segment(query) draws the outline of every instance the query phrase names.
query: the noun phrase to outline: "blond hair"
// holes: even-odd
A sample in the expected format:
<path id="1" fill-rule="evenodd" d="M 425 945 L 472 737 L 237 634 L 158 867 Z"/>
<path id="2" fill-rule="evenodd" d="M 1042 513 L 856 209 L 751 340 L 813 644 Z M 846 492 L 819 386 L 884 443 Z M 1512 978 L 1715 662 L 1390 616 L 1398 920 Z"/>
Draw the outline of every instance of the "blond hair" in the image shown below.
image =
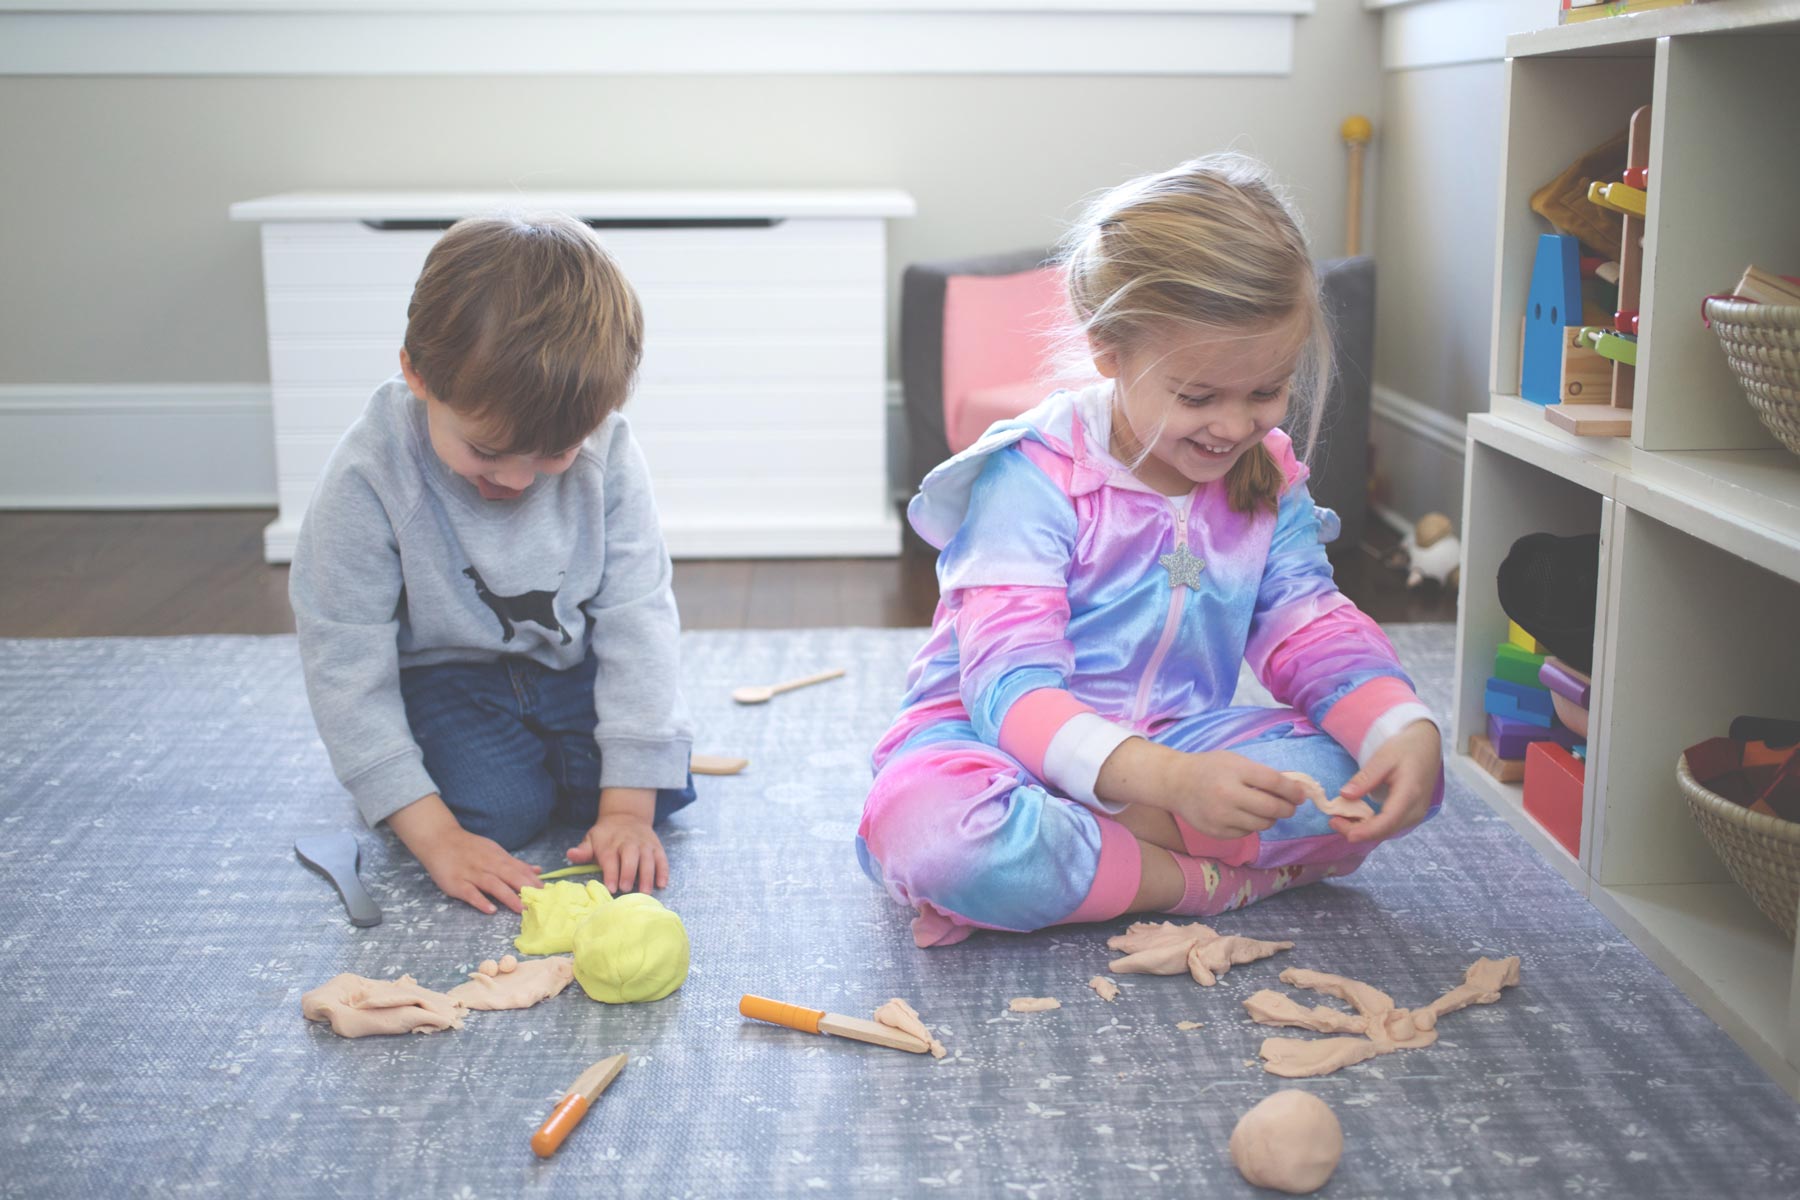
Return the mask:
<path id="1" fill-rule="evenodd" d="M 1174 331 L 1209 337 L 1252 335 L 1292 321 L 1300 358 L 1290 394 L 1289 424 L 1304 427 L 1296 439 L 1305 458 L 1316 444 L 1333 360 L 1330 325 L 1299 218 L 1262 163 L 1232 152 L 1201 157 L 1115 187 L 1093 201 L 1065 238 L 1059 258 L 1065 270 L 1074 322 L 1071 351 L 1134 350 Z M 1285 481 L 1270 452 L 1260 443 L 1233 465 L 1226 479 L 1232 508 L 1244 512 L 1274 507 Z"/>
<path id="2" fill-rule="evenodd" d="M 413 369 L 436 399 L 505 439 L 506 452 L 556 454 L 580 443 L 628 398 L 642 354 L 643 320 L 636 294 L 591 228 L 562 214 L 489 216 L 457 221 L 432 248 L 412 293 L 404 344 Z"/>

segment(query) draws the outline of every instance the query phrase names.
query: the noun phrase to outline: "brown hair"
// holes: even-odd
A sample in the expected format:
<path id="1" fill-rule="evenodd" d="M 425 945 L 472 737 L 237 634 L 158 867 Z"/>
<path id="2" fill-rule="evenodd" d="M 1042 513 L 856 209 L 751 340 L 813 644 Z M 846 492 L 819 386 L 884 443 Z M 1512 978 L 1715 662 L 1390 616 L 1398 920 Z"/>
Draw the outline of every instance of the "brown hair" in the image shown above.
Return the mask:
<path id="1" fill-rule="evenodd" d="M 504 436 L 506 452 L 555 454 L 579 444 L 627 400 L 642 355 L 642 311 L 632 288 L 590 227 L 562 214 L 475 217 L 455 223 L 431 249 L 412 294 L 404 344 L 413 369 L 435 397 L 461 415 Z"/>
<path id="2" fill-rule="evenodd" d="M 1119 186 L 1094 201 L 1065 239 L 1062 255 L 1080 350 L 1135 347 L 1180 326 L 1199 334 L 1240 334 L 1292 321 L 1302 351 L 1291 394 L 1290 421 L 1303 414 L 1305 435 L 1296 438 L 1303 458 L 1316 444 L 1332 359 L 1330 328 L 1310 254 L 1296 215 L 1263 165 L 1240 154 L 1205 156 Z M 1229 504 L 1240 513 L 1274 508 L 1286 480 L 1269 450 L 1260 443 L 1233 465 L 1227 477 Z"/>

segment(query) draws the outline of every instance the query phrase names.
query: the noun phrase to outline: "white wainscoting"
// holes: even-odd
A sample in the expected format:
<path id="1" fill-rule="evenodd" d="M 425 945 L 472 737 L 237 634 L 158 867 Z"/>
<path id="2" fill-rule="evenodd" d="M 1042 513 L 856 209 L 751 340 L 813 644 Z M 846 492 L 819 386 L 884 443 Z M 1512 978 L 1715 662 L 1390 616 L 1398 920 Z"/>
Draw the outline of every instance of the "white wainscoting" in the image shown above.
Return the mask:
<path id="1" fill-rule="evenodd" d="M 270 389 L 265 383 L 153 385 L 0 385 L 0 508 L 135 508 L 268 507 L 276 500 Z"/>
<path id="2" fill-rule="evenodd" d="M 907 73 L 1285 75 L 1292 70 L 1295 21 L 1314 9 L 1314 0 L 979 0 L 536 0 L 528 6 L 489 0 L 152 0 L 47 4 L 39 0 L 0 0 L 0 74 L 359 75 L 466 74 L 814 74 Z"/>
<path id="3" fill-rule="evenodd" d="M 1380 470 L 1390 483 L 1391 493 L 1387 504 L 1377 514 L 1405 533 L 1417 518 L 1434 509 L 1460 519 L 1467 423 L 1378 383 L 1371 390 L 1371 437 Z"/>

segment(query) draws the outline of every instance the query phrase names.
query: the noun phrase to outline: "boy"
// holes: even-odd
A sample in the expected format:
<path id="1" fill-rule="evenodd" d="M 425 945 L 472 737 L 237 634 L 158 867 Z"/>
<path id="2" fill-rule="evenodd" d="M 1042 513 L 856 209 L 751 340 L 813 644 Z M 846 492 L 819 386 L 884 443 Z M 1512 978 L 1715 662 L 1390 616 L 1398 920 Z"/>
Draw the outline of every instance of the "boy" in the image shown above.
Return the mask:
<path id="1" fill-rule="evenodd" d="M 384 383 L 332 454 L 302 525 L 289 582 L 310 706 L 336 773 L 371 826 L 385 819 L 445 893 L 490 914 L 496 901 L 520 912 L 519 887 L 536 884 L 538 869 L 507 853 L 539 835 L 555 816 L 592 826 L 566 857 L 599 866 L 608 891 L 667 886 L 669 865 L 652 823 L 694 799 L 688 768 L 692 731 L 677 689 L 679 624 L 666 554 L 642 457 L 619 410 L 628 396 L 641 355 L 642 316 L 634 293 L 592 231 L 571 217 L 469 219 L 454 225 L 432 249 L 412 295 L 399 376 Z"/>

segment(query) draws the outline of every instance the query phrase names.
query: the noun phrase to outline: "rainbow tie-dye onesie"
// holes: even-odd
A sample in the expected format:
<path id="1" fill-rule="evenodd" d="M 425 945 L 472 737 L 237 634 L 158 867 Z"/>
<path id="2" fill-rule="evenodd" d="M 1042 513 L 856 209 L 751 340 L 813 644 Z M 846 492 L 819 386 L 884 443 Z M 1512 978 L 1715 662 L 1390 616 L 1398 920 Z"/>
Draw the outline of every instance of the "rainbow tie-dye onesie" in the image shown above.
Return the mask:
<path id="1" fill-rule="evenodd" d="M 1264 441 L 1287 480 L 1276 512 L 1233 513 L 1223 480 L 1171 498 L 1144 486 L 1110 452 L 1110 390 L 1057 392 L 1016 420 L 997 423 L 974 445 L 929 473 L 908 509 L 913 528 L 938 549 L 941 597 L 931 635 L 911 666 L 901 714 L 874 752 L 875 778 L 859 831 L 857 852 L 867 874 L 916 911 L 914 938 L 922 946 L 957 943 L 976 927 L 1026 932 L 1060 923 L 1109 920 L 1127 911 L 1140 882 L 1141 846 L 1093 792 L 1102 763 L 1123 740 L 1139 735 L 1184 752 L 1227 749 L 1282 770 L 1305 771 L 1333 794 L 1387 737 L 1430 712 L 1419 702 L 1384 633 L 1335 588 L 1323 544 L 1336 534 L 1336 515 L 1314 505 L 1287 435 L 1277 428 Z M 1345 841 L 1310 803 L 1263 833 L 1222 842 L 1176 821 L 1190 856 L 1220 865 L 1226 882 L 1199 912 L 1236 908 L 1273 890 L 1355 870 L 1372 847 Z M 1244 661 L 1283 708 L 1231 706 Z M 1441 772 L 1431 814 L 1443 798 Z"/>

